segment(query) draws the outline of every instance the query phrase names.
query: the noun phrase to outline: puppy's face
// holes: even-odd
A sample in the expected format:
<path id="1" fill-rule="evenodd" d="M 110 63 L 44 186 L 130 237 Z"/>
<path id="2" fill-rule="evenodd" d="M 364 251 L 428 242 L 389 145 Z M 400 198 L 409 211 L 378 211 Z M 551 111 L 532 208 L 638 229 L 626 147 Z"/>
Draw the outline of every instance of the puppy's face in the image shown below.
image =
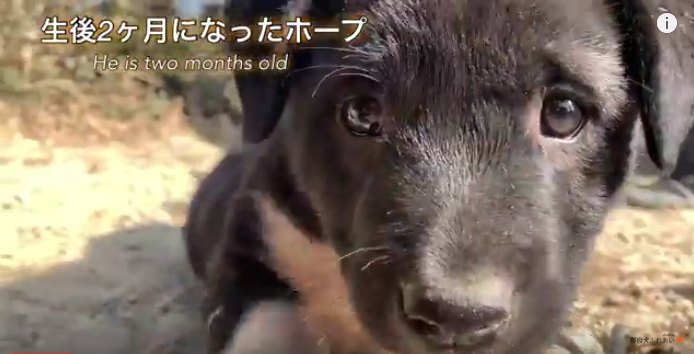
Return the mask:
<path id="1" fill-rule="evenodd" d="M 315 49 L 316 68 L 302 72 L 289 103 L 286 126 L 294 172 L 317 208 L 327 238 L 342 257 L 342 265 L 358 318 L 382 345 L 394 351 L 413 353 L 528 353 L 547 343 L 561 326 L 574 295 L 581 270 L 613 196 L 629 170 L 630 143 L 635 114 L 627 102 L 617 33 L 608 9 L 601 1 L 419 0 L 384 0 L 375 2 L 368 12 L 367 40 L 358 47 L 339 50 Z"/>

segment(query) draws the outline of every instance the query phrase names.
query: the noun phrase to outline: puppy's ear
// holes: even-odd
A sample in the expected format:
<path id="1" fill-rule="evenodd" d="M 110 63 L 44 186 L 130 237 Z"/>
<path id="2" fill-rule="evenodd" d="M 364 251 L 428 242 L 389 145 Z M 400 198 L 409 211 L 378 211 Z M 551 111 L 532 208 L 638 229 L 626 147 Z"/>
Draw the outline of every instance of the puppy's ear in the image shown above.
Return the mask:
<path id="1" fill-rule="evenodd" d="M 672 171 L 677 160 L 680 145 L 694 121 L 694 33 L 688 25 L 680 26 L 673 32 L 668 34 L 660 32 L 656 24 L 657 18 L 662 12 L 656 3 L 670 5 L 667 9 L 677 17 L 679 21 L 693 22 L 684 14 L 689 2 L 676 0 L 658 2 L 647 0 L 606 0 L 622 38 L 622 56 L 629 84 L 631 100 L 638 104 L 648 152 L 649 156 L 656 166 L 668 173 Z"/>
<path id="2" fill-rule="evenodd" d="M 251 40 L 241 43 L 230 43 L 228 48 L 230 52 L 255 61 L 275 55 L 288 55 L 288 70 L 280 71 L 236 70 L 234 74 L 236 84 L 243 112 L 243 142 L 258 142 L 268 137 L 274 129 L 283 111 L 288 92 L 284 82 L 289 72 L 310 65 L 310 51 L 300 51 L 297 46 L 287 45 L 287 42 L 274 43 L 258 41 L 258 22 L 267 16 L 275 24 L 283 24 L 287 18 L 293 19 L 297 16 L 308 16 L 310 20 L 315 17 L 322 18 L 335 17 L 344 7 L 344 0 L 225 0 L 225 20 L 228 26 L 244 25 L 254 29 Z M 316 45 L 314 40 L 310 45 Z"/>
<path id="3" fill-rule="evenodd" d="M 272 131 L 281 112 L 285 95 L 281 86 L 281 74 L 273 72 L 259 72 L 244 69 L 234 70 L 234 77 L 243 113 L 242 134 L 244 142 L 258 142 L 265 139 Z M 288 0 L 225 0 L 224 18 L 227 27 L 240 26 L 247 26 L 252 29 L 256 28 L 257 22 L 266 16 L 273 19 L 281 18 Z M 253 31 L 252 36 L 248 41 L 240 43 L 230 41 L 227 49 L 233 54 L 238 55 L 245 59 L 256 61 L 261 58 L 270 56 L 273 50 L 273 45 L 257 41 L 257 31 Z"/>

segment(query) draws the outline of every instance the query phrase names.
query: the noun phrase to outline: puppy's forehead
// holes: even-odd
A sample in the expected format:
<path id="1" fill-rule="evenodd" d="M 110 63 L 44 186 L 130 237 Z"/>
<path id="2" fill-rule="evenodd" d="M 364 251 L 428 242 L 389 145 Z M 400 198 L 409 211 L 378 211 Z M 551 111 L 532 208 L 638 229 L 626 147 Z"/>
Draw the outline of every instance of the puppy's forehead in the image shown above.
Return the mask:
<path id="1" fill-rule="evenodd" d="M 575 1 L 551 0 L 380 0 L 370 5 L 369 43 L 365 49 L 375 61 L 388 91 L 398 102 L 414 102 L 422 104 L 456 100 L 462 102 L 478 99 L 490 93 L 517 93 L 535 89 L 546 72 L 548 63 L 553 63 L 586 85 L 594 89 L 605 106 L 616 105 L 621 98 L 623 72 L 619 57 L 619 41 L 605 6 L 600 0 Z"/>

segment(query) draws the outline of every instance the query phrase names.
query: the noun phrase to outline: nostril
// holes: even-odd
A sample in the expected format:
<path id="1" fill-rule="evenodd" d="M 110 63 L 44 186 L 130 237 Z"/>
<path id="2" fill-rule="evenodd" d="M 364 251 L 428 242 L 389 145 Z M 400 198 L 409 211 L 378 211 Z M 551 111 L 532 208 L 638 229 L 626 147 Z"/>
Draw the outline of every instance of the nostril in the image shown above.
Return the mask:
<path id="1" fill-rule="evenodd" d="M 414 306 L 410 303 L 408 298 L 401 293 L 401 305 L 402 311 L 406 319 L 413 328 L 418 332 L 428 333 L 433 334 L 438 332 L 437 323 L 419 314 L 413 310 Z"/>
<path id="2" fill-rule="evenodd" d="M 429 337 L 442 335 L 442 332 L 438 325 L 427 320 L 422 318 L 413 318 L 411 317 L 406 320 L 410 323 L 407 324 L 416 332 Z"/>
<path id="3" fill-rule="evenodd" d="M 432 336 L 439 335 L 441 331 L 435 319 L 426 318 L 426 311 L 419 311 L 423 305 L 423 300 L 414 294 L 414 289 L 411 287 L 403 286 L 399 299 L 402 312 L 408 325 L 417 333 L 427 336 Z"/>
<path id="4" fill-rule="evenodd" d="M 478 305 L 472 306 L 468 305 L 462 306 L 450 302 L 428 298 L 415 288 L 404 286 L 401 293 L 401 306 L 406 324 L 416 333 L 434 342 L 438 345 L 449 346 L 472 346 L 488 340 L 492 340 L 506 322 L 509 316 L 507 311 L 502 308 Z"/>

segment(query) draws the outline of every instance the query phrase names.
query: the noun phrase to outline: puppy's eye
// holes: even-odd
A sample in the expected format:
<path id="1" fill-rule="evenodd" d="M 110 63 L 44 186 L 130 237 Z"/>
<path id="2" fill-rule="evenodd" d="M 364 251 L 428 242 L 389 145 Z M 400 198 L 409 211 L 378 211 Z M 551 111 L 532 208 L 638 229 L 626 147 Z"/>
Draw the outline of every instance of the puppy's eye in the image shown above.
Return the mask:
<path id="1" fill-rule="evenodd" d="M 340 112 L 340 118 L 347 129 L 353 134 L 357 136 L 367 136 L 376 137 L 381 135 L 382 131 L 382 107 L 380 102 L 377 98 L 370 96 L 355 96 L 349 98 L 343 102 Z"/>
<path id="2" fill-rule="evenodd" d="M 562 139 L 570 139 L 576 136 L 584 126 L 586 121 L 586 116 L 584 111 L 574 100 L 563 97 L 547 97 L 543 103 L 541 115 L 541 133 L 545 136 Z"/>

